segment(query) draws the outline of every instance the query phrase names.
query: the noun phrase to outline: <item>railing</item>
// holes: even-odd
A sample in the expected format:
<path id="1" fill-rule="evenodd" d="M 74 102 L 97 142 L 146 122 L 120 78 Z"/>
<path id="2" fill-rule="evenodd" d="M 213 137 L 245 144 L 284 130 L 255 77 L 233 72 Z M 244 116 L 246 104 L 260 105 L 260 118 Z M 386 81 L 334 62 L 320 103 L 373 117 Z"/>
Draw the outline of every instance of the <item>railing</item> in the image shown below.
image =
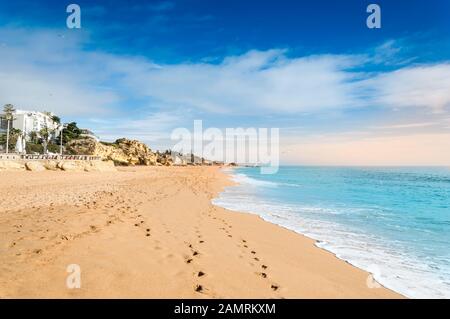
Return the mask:
<path id="1" fill-rule="evenodd" d="M 0 160 L 19 160 L 21 159 L 20 155 L 16 154 L 0 154 Z"/>
<path id="2" fill-rule="evenodd" d="M 43 155 L 23 154 L 0 154 L 0 160 L 81 160 L 86 161 L 101 160 L 101 156 L 81 155 Z"/>

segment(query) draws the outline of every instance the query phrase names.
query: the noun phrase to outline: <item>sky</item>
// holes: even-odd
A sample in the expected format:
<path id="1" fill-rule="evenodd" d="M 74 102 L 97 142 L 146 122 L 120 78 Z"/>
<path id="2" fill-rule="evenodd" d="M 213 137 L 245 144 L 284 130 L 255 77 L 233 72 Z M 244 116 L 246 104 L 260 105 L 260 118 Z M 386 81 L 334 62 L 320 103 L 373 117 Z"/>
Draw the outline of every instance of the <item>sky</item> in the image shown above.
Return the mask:
<path id="1" fill-rule="evenodd" d="M 10 103 L 21 109 L 45 110 L 54 112 L 67 122 L 76 121 L 80 126 L 92 129 L 102 140 L 111 141 L 124 136 L 144 141 L 153 149 L 166 149 L 173 145 L 169 135 L 177 126 L 192 129 L 194 120 L 203 120 L 203 127 L 231 128 L 242 127 L 280 128 L 280 161 L 285 164 L 328 165 L 450 165 L 450 2 L 445 0 L 409 1 L 354 0 L 338 1 L 200 0 L 158 1 L 93 0 L 51 1 L 0 0 L 0 104 Z M 368 29 L 366 7 L 373 2 L 381 7 L 381 29 Z M 68 29 L 66 8 L 72 2 L 81 7 L 81 29 Z"/>

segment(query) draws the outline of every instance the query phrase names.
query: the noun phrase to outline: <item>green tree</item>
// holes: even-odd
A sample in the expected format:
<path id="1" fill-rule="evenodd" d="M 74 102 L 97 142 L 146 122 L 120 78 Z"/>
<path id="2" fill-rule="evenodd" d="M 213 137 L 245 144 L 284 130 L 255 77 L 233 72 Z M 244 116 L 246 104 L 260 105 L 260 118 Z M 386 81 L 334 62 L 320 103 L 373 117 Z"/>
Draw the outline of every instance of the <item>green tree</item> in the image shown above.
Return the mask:
<path id="1" fill-rule="evenodd" d="M 22 132 L 21 130 L 13 128 L 12 127 L 9 131 L 9 138 L 7 138 L 7 134 L 4 134 L 0 135 L 0 144 L 8 145 L 8 151 L 15 151 L 16 144 L 19 137 L 21 136 Z"/>
<path id="2" fill-rule="evenodd" d="M 54 131 L 45 126 L 45 127 L 40 130 L 39 133 L 40 138 L 41 136 L 44 153 L 45 154 L 47 154 L 48 146 L 49 141 L 51 136 Z"/>
<path id="3" fill-rule="evenodd" d="M 51 115 L 51 119 L 54 120 L 52 121 L 58 124 L 61 124 L 61 120 L 60 117 L 59 117 L 55 115 L 53 115 L 52 117 Z"/>
<path id="4" fill-rule="evenodd" d="M 37 144 L 38 142 L 39 135 L 38 134 L 36 131 L 31 131 L 29 134 L 30 141 L 34 144 Z"/>
<path id="5" fill-rule="evenodd" d="M 71 140 L 79 138 L 80 134 L 81 134 L 81 130 L 77 127 L 77 123 L 76 122 L 72 122 L 67 124 L 63 131 L 63 143 L 65 144 L 69 142 Z"/>
<path id="6" fill-rule="evenodd" d="M 4 116 L 7 122 L 7 126 L 6 141 L 5 140 L 6 148 L 6 153 L 10 152 L 9 151 L 10 141 L 9 143 L 10 135 L 10 131 L 11 121 L 14 119 L 13 114 L 15 111 L 14 106 L 11 104 L 4 105 L 3 113 L 4 111 Z"/>

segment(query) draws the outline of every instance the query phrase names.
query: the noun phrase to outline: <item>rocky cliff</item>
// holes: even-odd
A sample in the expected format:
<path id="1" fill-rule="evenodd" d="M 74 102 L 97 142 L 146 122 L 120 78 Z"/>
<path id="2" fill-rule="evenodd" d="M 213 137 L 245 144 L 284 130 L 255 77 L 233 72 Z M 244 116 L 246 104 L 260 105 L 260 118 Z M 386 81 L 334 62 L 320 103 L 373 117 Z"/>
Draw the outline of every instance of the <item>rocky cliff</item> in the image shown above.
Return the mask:
<path id="1" fill-rule="evenodd" d="M 98 142 L 92 139 L 79 139 L 70 141 L 66 146 L 66 152 L 73 154 L 88 155 L 100 156 L 104 160 L 112 160 L 117 165 L 172 165 L 172 160 L 170 155 L 152 152 L 150 148 L 143 143 L 136 140 L 131 140 L 123 138 L 117 140 L 113 143 Z"/>

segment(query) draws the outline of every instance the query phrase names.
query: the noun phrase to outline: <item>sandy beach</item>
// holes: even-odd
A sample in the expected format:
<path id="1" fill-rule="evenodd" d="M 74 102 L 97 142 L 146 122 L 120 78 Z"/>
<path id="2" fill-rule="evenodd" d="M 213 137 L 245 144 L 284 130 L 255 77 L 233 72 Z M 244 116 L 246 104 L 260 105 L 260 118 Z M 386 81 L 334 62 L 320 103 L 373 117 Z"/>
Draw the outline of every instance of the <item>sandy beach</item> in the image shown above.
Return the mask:
<path id="1" fill-rule="evenodd" d="M 0 196 L 2 200 L 0 211 L 0 298 L 400 298 L 401 296 L 385 288 L 369 288 L 367 282 L 369 274 L 316 247 L 313 240 L 265 221 L 254 215 L 229 211 L 211 204 L 211 200 L 226 186 L 231 184 L 228 176 L 217 167 L 127 167 L 115 172 L 1 172 Z M 68 289 L 66 285 L 67 267 L 72 264 L 80 265 L 81 272 L 81 289 Z"/>

